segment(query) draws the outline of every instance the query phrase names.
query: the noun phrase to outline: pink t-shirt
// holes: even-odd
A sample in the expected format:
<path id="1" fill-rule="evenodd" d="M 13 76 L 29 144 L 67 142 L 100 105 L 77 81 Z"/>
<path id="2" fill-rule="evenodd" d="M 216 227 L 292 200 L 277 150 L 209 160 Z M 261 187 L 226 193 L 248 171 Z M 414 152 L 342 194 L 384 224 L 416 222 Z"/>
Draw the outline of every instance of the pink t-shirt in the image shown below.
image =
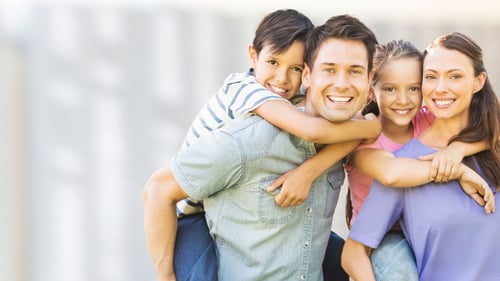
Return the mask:
<path id="1" fill-rule="evenodd" d="M 350 191 L 350 198 L 352 206 L 352 217 L 350 221 L 351 225 L 354 221 L 364 201 L 368 195 L 373 180 L 374 179 L 365 175 L 352 165 L 348 161 L 345 166 L 347 172 Z M 412 122 L 414 130 L 413 135 L 415 137 L 430 126 L 434 120 L 433 114 L 424 105 L 413 119 Z M 377 140 L 370 144 L 363 144 L 358 146 L 355 151 L 368 148 L 382 149 L 393 152 L 401 148 L 403 144 L 397 143 L 391 140 L 382 133 L 381 133 L 377 139 Z"/>

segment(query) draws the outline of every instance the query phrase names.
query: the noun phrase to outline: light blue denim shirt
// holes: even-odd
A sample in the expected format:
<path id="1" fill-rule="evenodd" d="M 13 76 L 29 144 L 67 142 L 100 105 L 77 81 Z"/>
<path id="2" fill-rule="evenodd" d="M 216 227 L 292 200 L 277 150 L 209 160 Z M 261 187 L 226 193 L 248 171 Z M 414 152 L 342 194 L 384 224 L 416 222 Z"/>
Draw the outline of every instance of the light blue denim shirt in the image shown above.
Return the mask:
<path id="1" fill-rule="evenodd" d="M 316 153 L 313 143 L 305 141 L 275 127 L 256 115 L 242 120 L 237 120 L 203 138 L 197 143 L 178 153 L 170 163 L 172 173 L 183 190 L 193 199 L 203 199 L 209 228 L 215 241 L 219 259 L 219 281 L 250 280 L 255 281 L 300 280 L 323 281 L 322 264 L 331 226 L 333 214 L 344 179 L 343 163 L 338 163 L 314 182 L 307 199 L 301 206 L 282 208 L 275 203 L 273 194 L 266 192 L 268 185 L 284 173 L 296 167 Z"/>

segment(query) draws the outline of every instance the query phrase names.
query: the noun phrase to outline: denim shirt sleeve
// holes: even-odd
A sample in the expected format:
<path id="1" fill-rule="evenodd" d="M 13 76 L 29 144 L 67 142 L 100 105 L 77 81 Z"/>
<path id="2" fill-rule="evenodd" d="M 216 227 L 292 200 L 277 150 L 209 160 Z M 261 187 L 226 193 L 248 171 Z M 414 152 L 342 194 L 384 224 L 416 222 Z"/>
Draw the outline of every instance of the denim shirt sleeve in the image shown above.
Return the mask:
<path id="1" fill-rule="evenodd" d="M 242 176 L 242 156 L 237 142 L 233 136 L 223 130 L 217 130 L 212 133 L 200 139 L 200 141 L 182 150 L 170 161 L 169 166 L 180 187 L 193 199 L 200 200 L 236 184 Z"/>

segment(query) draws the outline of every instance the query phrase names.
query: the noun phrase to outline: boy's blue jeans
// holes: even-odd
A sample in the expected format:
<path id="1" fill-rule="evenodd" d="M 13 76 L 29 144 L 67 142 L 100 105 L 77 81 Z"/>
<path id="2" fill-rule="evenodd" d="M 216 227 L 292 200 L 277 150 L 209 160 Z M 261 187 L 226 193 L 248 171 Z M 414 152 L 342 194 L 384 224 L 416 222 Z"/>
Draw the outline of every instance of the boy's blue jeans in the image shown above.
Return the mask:
<path id="1" fill-rule="evenodd" d="M 374 250 L 371 256 L 372 265 L 375 275 L 377 281 L 397 281 L 401 280 L 410 281 L 418 281 L 418 273 L 413 252 L 402 232 L 398 231 L 392 231 L 387 233 L 377 249 Z"/>
<path id="2" fill-rule="evenodd" d="M 177 281 L 197 281 L 201 280 L 208 281 L 217 281 L 217 258 L 214 243 L 209 233 L 204 214 L 197 214 L 184 217 L 178 220 L 178 228 L 175 248 L 174 267 L 176 274 Z M 334 232 L 331 232 L 323 264 L 324 281 L 348 281 L 349 278 L 340 265 L 341 252 L 344 244 L 344 240 Z"/>

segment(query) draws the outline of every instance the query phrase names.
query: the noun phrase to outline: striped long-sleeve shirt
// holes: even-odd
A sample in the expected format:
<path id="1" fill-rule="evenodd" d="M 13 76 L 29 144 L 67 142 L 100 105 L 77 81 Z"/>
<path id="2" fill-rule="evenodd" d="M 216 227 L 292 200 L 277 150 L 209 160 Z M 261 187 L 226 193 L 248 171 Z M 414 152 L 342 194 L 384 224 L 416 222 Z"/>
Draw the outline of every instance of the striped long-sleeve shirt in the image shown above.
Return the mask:
<path id="1" fill-rule="evenodd" d="M 198 141 L 200 137 L 214 130 L 222 127 L 232 120 L 245 117 L 253 113 L 251 112 L 264 103 L 271 100 L 283 100 L 284 98 L 270 91 L 256 81 L 251 69 L 245 73 L 231 73 L 225 80 L 222 86 L 201 110 L 195 118 L 191 125 L 183 142 L 182 149 Z M 187 198 L 177 203 L 177 213 L 179 218 L 185 215 L 198 213 L 203 211 L 203 207 L 202 202 L 191 198 Z"/>

